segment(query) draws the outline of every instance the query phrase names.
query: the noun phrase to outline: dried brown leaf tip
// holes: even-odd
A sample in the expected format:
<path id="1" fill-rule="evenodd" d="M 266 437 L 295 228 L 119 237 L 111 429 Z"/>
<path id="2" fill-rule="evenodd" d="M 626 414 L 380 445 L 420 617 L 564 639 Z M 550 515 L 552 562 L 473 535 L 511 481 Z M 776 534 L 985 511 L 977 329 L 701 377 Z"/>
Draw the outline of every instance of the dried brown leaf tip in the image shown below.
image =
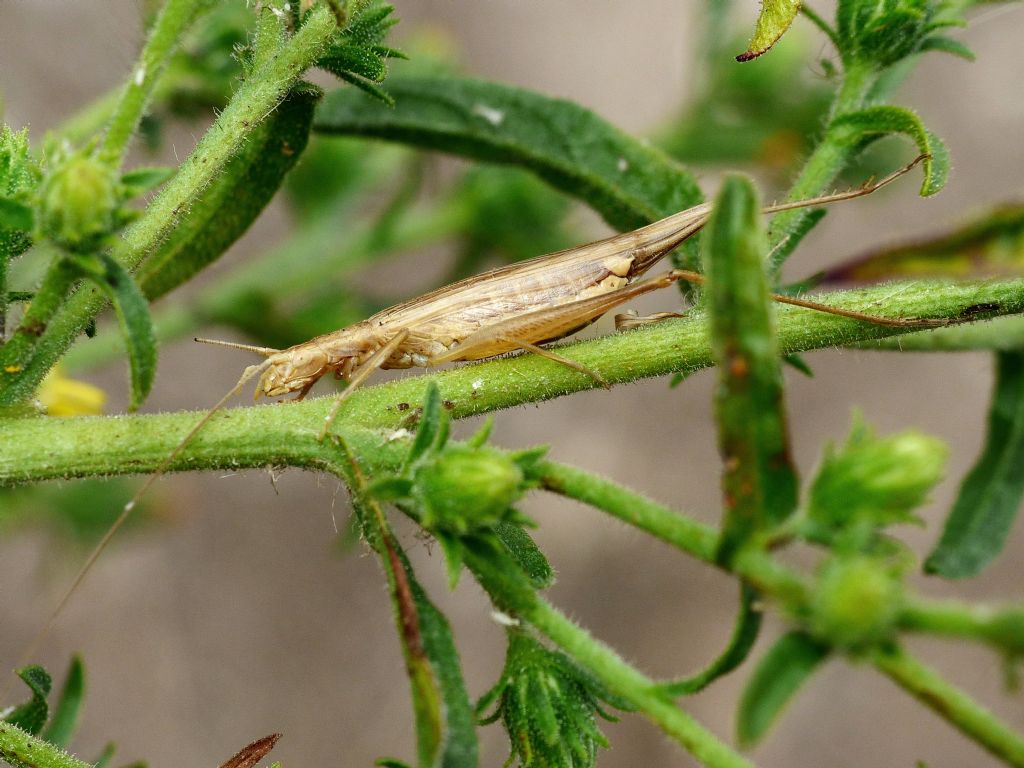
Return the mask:
<path id="1" fill-rule="evenodd" d="M 252 768 L 270 752 L 282 735 L 278 733 L 263 737 L 246 746 L 222 764 L 219 768 Z"/>

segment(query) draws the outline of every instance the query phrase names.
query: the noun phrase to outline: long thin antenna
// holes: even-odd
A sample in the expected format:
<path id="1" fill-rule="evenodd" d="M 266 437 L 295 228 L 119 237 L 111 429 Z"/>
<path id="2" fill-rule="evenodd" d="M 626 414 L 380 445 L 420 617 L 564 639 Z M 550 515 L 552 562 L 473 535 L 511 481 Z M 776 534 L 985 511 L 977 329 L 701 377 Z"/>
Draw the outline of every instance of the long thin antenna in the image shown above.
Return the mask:
<path id="1" fill-rule="evenodd" d="M 763 209 L 763 213 L 773 213 L 852 199 L 870 194 L 906 174 L 922 162 L 931 158 L 929 154 L 921 154 L 909 164 L 877 181 L 870 180 L 860 187 L 804 200 L 770 205 Z"/>
<path id="2" fill-rule="evenodd" d="M 194 337 L 195 342 L 255 352 L 262 355 L 267 356 L 282 351 L 274 348 L 256 346 L 235 342 Z"/>
<path id="3" fill-rule="evenodd" d="M 126 503 L 120 514 L 93 549 L 68 588 L 46 621 L 28 645 L 17 663 L 16 669 L 27 665 L 49 633 L 60 614 L 111 540 L 125 523 L 136 506 L 154 483 L 158 480 L 198 433 L 225 404 L 241 390 L 244 385 L 256 375 L 266 369 L 271 364 L 268 360 L 256 365 L 247 367 L 234 387 L 226 394 L 199 420 L 146 480 L 128 503 Z M 7 680 L 1 690 L 0 701 L 6 698 L 12 681 Z"/>

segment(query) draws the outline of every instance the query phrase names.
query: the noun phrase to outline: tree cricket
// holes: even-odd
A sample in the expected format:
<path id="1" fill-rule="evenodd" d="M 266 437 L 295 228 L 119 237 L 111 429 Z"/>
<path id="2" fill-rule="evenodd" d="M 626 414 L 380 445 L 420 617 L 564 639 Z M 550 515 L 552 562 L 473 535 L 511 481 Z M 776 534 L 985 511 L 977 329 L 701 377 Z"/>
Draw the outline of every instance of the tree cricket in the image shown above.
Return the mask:
<path id="1" fill-rule="evenodd" d="M 320 429 L 319 439 L 325 439 L 344 400 L 377 369 L 432 367 L 451 362 L 480 360 L 518 351 L 536 354 L 574 369 L 607 387 L 600 374 L 541 345 L 568 337 L 625 302 L 679 281 L 704 282 L 702 274 L 676 269 L 655 277 L 639 279 L 654 265 L 708 223 L 712 205 L 705 202 L 638 229 L 573 248 L 505 266 L 456 282 L 382 311 L 365 320 L 283 350 L 203 339 L 197 341 L 253 351 L 267 357 L 262 363 L 247 367 L 236 385 L 203 416 L 144 483 L 94 549 L 25 656 L 30 656 L 99 555 L 141 498 L 213 416 L 256 375 L 260 375 L 254 399 L 297 393 L 295 400 L 303 399 L 318 380 L 331 372 L 348 386 L 336 398 Z M 844 201 L 867 195 L 905 174 L 928 156 L 922 156 L 886 177 L 854 189 L 793 202 L 770 205 L 762 209 L 765 214 Z M 773 300 L 873 323 L 904 327 L 933 327 L 941 323 L 928 320 L 883 318 L 774 294 Z M 643 318 L 617 316 L 616 324 L 621 330 L 679 314 L 667 312 Z"/>

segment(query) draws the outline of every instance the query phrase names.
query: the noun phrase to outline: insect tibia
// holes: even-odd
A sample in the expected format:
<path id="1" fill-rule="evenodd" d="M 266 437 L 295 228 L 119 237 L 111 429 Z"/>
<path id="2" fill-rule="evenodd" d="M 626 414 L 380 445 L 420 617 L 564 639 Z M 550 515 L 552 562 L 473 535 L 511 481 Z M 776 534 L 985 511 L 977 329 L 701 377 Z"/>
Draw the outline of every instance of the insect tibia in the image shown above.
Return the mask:
<path id="1" fill-rule="evenodd" d="M 281 351 L 277 349 L 227 341 L 194 337 L 195 342 L 226 347 L 250 351 L 266 356 L 271 355 Z"/>

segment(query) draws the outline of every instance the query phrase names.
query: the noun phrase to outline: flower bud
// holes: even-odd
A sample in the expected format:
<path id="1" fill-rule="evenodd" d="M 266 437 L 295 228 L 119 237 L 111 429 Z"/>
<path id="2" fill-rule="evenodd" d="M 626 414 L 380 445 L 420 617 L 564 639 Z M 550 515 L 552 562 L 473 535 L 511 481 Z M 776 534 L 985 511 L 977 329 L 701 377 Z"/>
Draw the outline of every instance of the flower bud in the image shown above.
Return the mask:
<path id="1" fill-rule="evenodd" d="M 943 476 L 948 451 L 944 443 L 934 437 L 912 430 L 878 438 L 863 423 L 855 423 L 847 443 L 837 450 L 833 449 L 826 455 L 812 486 L 809 505 L 811 519 L 831 527 L 842 527 L 848 524 L 866 520 L 877 526 L 913 521 L 912 510 L 926 500 L 928 493 Z"/>
<path id="2" fill-rule="evenodd" d="M 508 454 L 488 448 L 451 445 L 416 469 L 414 481 L 414 494 L 424 508 L 422 524 L 428 529 L 435 528 L 458 534 L 465 533 L 475 528 L 492 526 L 509 517 L 512 504 L 523 494 L 524 478 L 522 469 Z"/>
<path id="3" fill-rule="evenodd" d="M 824 566 L 812 604 L 811 631 L 820 638 L 837 647 L 848 650 L 855 650 L 883 640 L 892 632 L 899 610 L 901 597 L 901 584 L 882 563 L 870 557 L 834 558 Z"/>
<path id="4" fill-rule="evenodd" d="M 79 155 L 68 159 L 54 170 L 44 182 L 41 193 L 39 224 L 45 235 L 70 250 L 88 249 L 98 238 L 112 230 L 118 203 L 118 179 L 114 171 L 98 160 Z"/>

